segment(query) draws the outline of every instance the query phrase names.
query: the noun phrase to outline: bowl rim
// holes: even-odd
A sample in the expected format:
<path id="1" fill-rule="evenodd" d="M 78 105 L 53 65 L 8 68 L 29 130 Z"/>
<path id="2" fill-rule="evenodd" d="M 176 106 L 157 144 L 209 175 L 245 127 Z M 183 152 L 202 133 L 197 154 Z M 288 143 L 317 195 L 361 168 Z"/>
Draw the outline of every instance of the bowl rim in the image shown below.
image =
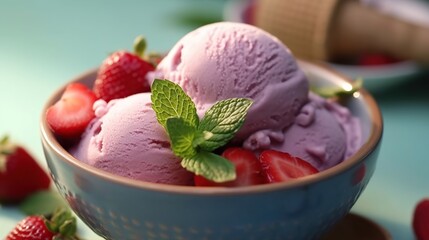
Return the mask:
<path id="1" fill-rule="evenodd" d="M 376 102 L 369 92 L 362 88 L 358 92 L 362 101 L 367 103 L 367 109 L 371 118 L 371 133 L 368 139 L 356 153 L 337 165 L 313 175 L 308 176 L 287 182 L 274 183 L 233 188 L 221 187 L 206 187 L 184 186 L 155 183 L 131 179 L 113 174 L 96 168 L 80 161 L 75 158 L 61 146 L 47 124 L 45 116 L 47 108 L 55 102 L 64 90 L 66 85 L 71 82 L 91 76 L 98 70 L 91 69 L 67 82 L 53 93 L 44 104 L 42 111 L 40 125 L 42 144 L 54 151 L 58 158 L 66 163 L 104 180 L 110 182 L 128 187 L 152 191 L 167 193 L 194 195 L 225 195 L 252 194 L 297 188 L 327 179 L 346 171 L 363 162 L 365 158 L 375 150 L 381 141 L 383 129 L 383 121 L 380 109 Z M 325 73 L 337 78 L 339 81 L 351 83 L 350 79 L 327 65 L 322 63 L 303 60 L 298 59 L 299 66 L 303 65 L 316 68 Z"/>

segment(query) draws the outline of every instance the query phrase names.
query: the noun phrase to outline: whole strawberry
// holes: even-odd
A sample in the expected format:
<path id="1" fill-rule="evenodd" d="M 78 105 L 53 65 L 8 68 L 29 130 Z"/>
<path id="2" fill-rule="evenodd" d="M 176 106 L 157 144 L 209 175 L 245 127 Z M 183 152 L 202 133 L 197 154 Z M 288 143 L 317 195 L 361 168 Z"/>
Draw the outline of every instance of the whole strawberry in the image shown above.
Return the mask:
<path id="1" fill-rule="evenodd" d="M 24 219 L 16 225 L 12 231 L 6 236 L 6 240 L 49 240 L 54 239 L 61 240 L 75 240 L 79 239 L 76 235 L 76 218 L 67 210 L 61 209 L 53 214 L 51 218 L 46 218 L 43 216 L 29 216 Z"/>
<path id="2" fill-rule="evenodd" d="M 135 54 L 125 51 L 117 51 L 110 55 L 102 64 L 99 69 L 96 81 L 95 81 L 93 89 L 97 97 L 103 99 L 108 102 L 113 99 L 122 98 L 134 94 L 142 92 L 150 92 L 150 85 L 146 78 L 147 73 L 154 70 L 154 66 L 149 62 L 142 59 L 146 45 L 145 39 L 141 37 L 136 39 L 134 50 L 135 48 Z"/>
<path id="3" fill-rule="evenodd" d="M 413 220 L 412 224 L 414 232 L 418 240 L 429 240 L 429 199 L 427 198 L 422 200 L 417 204 L 417 205 L 414 211 Z"/>
<path id="4" fill-rule="evenodd" d="M 13 203 L 19 202 L 31 194 L 37 191 L 48 189 L 51 181 L 48 175 L 40 166 L 32 156 L 22 147 L 9 142 L 8 137 L 4 137 L 0 142 L 0 201 L 4 202 Z"/>

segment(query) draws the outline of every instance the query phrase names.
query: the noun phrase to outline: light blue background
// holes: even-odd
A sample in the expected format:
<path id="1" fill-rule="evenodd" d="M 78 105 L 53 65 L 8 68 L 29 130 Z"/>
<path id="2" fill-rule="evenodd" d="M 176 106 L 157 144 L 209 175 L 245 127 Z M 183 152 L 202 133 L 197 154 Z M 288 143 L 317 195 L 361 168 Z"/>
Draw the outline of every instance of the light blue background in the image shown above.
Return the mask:
<path id="1" fill-rule="evenodd" d="M 52 92 L 73 77 L 89 69 L 97 67 L 108 54 L 117 49 L 130 49 L 135 36 L 143 34 L 147 37 L 150 50 L 167 51 L 182 36 L 195 27 L 192 20 L 220 19 L 226 1 L 199 0 L 117 1 L 110 0 L 84 1 L 60 1 L 42 0 L 34 1 L 12 0 L 0 0 L 0 134 L 8 133 L 15 140 L 23 144 L 46 166 L 43 158 L 38 124 L 43 104 Z M 413 239 L 411 227 L 411 218 L 415 204 L 424 197 L 429 197 L 429 139 L 429 77 L 427 74 L 416 78 L 411 78 L 392 85 L 387 81 L 372 91 L 382 110 L 385 124 L 384 137 L 377 168 L 374 177 L 353 210 L 381 224 L 391 232 L 395 239 Z M 4 237 L 7 233 L 23 216 L 16 208 L 0 206 L 0 238 Z M 97 239 L 90 231 L 80 224 L 81 234 L 85 239 Z"/>

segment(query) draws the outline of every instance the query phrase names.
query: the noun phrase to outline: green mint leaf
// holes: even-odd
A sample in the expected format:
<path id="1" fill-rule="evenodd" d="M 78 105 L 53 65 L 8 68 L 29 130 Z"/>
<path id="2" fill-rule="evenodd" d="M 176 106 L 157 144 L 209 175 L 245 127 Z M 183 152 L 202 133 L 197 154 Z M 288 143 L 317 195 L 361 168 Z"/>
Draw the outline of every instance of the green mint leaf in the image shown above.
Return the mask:
<path id="1" fill-rule="evenodd" d="M 210 152 L 228 143 L 234 136 L 234 135 L 240 128 L 244 122 L 248 110 L 253 102 L 249 99 L 241 98 L 231 98 L 223 101 L 219 101 L 208 110 L 198 126 L 198 136 L 202 136 L 203 140 L 202 142 L 201 138 L 195 138 L 199 141 L 198 145 L 203 149 Z"/>
<path id="2" fill-rule="evenodd" d="M 196 131 L 196 127 L 190 125 L 181 118 L 169 118 L 166 122 L 166 129 L 171 141 L 171 147 L 175 155 L 183 158 L 188 157 L 193 157 L 196 153 L 196 149 L 193 145 L 194 140 Z"/>
<path id="3" fill-rule="evenodd" d="M 195 174 L 204 176 L 206 178 L 215 182 L 224 182 L 233 180 L 236 178 L 235 167 L 231 162 L 224 158 L 218 155 L 208 152 L 202 151 L 199 152 L 191 158 L 184 158 L 181 163 L 182 166 L 189 171 L 194 172 Z"/>
<path id="4" fill-rule="evenodd" d="M 168 80 L 155 79 L 152 85 L 152 93 L 151 95 L 152 107 L 156 113 L 157 119 L 160 124 L 165 128 L 167 119 L 172 118 L 181 118 L 191 126 L 197 126 L 199 120 L 197 115 L 195 106 L 190 97 L 176 84 Z"/>
<path id="5" fill-rule="evenodd" d="M 363 83 L 363 79 L 357 79 L 351 83 L 353 88 L 349 89 L 345 89 L 340 87 L 341 86 L 323 87 L 317 87 L 311 86 L 311 91 L 317 94 L 322 97 L 326 98 L 341 97 L 346 97 L 351 95 L 362 88 Z"/>

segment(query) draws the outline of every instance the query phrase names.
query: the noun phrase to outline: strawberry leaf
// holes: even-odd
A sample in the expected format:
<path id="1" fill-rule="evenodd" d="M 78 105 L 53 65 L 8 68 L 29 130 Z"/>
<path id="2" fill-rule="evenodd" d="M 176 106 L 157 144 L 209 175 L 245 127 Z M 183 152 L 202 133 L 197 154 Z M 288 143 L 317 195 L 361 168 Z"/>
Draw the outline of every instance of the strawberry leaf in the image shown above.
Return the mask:
<path id="1" fill-rule="evenodd" d="M 53 190 L 48 190 L 44 191 L 40 191 L 32 195 L 27 198 L 19 205 L 19 209 L 27 215 L 48 215 L 53 213 L 56 209 L 61 208 L 67 208 L 67 204 L 59 194 L 59 193 Z"/>

